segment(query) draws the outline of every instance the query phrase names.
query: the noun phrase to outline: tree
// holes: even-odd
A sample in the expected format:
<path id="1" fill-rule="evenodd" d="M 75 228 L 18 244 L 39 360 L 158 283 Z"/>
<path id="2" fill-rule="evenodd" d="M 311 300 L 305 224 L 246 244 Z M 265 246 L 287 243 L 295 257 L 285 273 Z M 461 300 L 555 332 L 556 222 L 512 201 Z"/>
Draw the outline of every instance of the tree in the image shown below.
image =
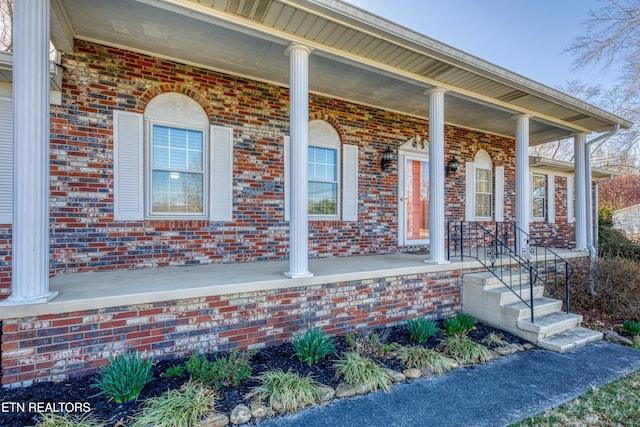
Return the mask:
<path id="1" fill-rule="evenodd" d="M 640 204 L 640 177 L 632 174 L 617 176 L 610 181 L 599 186 L 599 204 L 612 210 L 616 210 L 637 204 Z"/>
<path id="2" fill-rule="evenodd" d="M 13 4 L 12 0 L 0 0 L 0 50 L 9 51 L 13 50 L 12 26 L 13 18 Z"/>

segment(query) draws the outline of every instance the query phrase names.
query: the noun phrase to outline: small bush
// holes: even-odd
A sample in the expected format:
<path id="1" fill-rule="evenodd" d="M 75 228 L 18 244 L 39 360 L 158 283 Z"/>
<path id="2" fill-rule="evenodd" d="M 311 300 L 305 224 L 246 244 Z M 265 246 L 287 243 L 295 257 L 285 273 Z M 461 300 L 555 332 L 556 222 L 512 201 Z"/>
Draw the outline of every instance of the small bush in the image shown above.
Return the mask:
<path id="1" fill-rule="evenodd" d="M 447 319 L 445 320 L 443 325 L 446 333 L 451 336 L 461 336 L 472 330 L 476 323 L 475 319 L 471 316 L 464 313 L 459 313 L 456 317 Z"/>
<path id="2" fill-rule="evenodd" d="M 248 398 L 255 397 L 260 400 L 267 399 L 271 408 L 275 411 L 282 413 L 294 412 L 307 406 L 316 404 L 321 402 L 321 394 L 319 390 L 318 385 L 310 376 L 302 377 L 298 373 L 286 372 L 279 369 L 264 372 L 256 378 L 261 384 L 253 388 L 251 392 L 247 395 Z"/>
<path id="3" fill-rule="evenodd" d="M 293 339 L 292 344 L 295 355 L 300 362 L 306 363 L 311 366 L 317 363 L 327 356 L 335 352 L 335 347 L 330 337 L 324 334 L 321 329 L 308 329 L 303 335 L 297 338 Z"/>
<path id="4" fill-rule="evenodd" d="M 453 368 L 453 361 L 450 359 L 434 350 L 421 347 L 407 346 L 402 346 L 398 351 L 398 357 L 405 368 L 414 368 L 422 370 L 428 370 L 437 375 L 440 375 Z"/>
<path id="5" fill-rule="evenodd" d="M 346 382 L 354 387 L 358 387 L 362 386 L 368 390 L 373 391 L 380 389 L 387 391 L 391 388 L 392 380 L 385 368 L 381 365 L 370 359 L 362 356 L 355 352 L 352 351 L 344 353 L 344 357 L 335 362 L 334 367 L 336 371 L 337 375 L 341 376 Z"/>
<path id="6" fill-rule="evenodd" d="M 117 356 L 109 360 L 109 364 L 102 368 L 98 373 L 96 382 L 91 386 L 100 390 L 99 395 L 104 395 L 109 399 L 113 400 L 117 403 L 122 403 L 131 401 L 137 399 L 145 385 L 154 378 L 151 371 L 153 363 L 148 359 L 144 359 L 136 352 L 128 355 Z"/>
<path id="7" fill-rule="evenodd" d="M 241 381 L 251 376 L 252 370 L 250 363 L 250 359 L 254 356 L 256 351 L 241 353 L 238 350 L 234 350 L 226 356 L 216 356 L 215 361 L 211 362 L 203 355 L 195 354 L 190 357 L 186 364 L 186 368 L 192 379 L 206 386 L 210 386 L 217 390 L 224 386 L 238 386 Z"/>
<path id="8" fill-rule="evenodd" d="M 446 354 L 459 360 L 464 364 L 469 365 L 486 362 L 492 359 L 490 351 L 482 345 L 462 336 L 455 336 L 455 335 L 447 338 L 440 343 L 438 347 L 440 349 Z"/>
<path id="9" fill-rule="evenodd" d="M 483 338 L 481 342 L 485 345 L 489 347 L 501 347 L 509 345 L 509 342 L 505 340 L 503 336 L 494 332 L 492 332 Z"/>
<path id="10" fill-rule="evenodd" d="M 62 414 L 49 413 L 43 414 L 34 427 L 102 427 L 105 425 L 87 417 L 80 417 L 82 418 L 75 417 L 69 414 Z"/>
<path id="11" fill-rule="evenodd" d="M 576 264 L 576 269 L 570 280 L 571 296 L 571 310 L 583 313 L 593 310 L 609 315 L 614 322 L 622 322 L 626 320 L 640 321 L 640 280 L 640 262 L 622 258 L 599 258 L 590 262 Z"/>
<path id="12" fill-rule="evenodd" d="M 435 335 L 439 330 L 439 329 L 436 325 L 435 321 L 425 318 L 415 318 L 417 319 L 412 319 L 407 322 L 406 328 L 412 340 L 418 343 L 422 343 L 426 342 L 429 338 Z"/>
<path id="13" fill-rule="evenodd" d="M 164 374 L 165 377 L 168 378 L 180 377 L 184 374 L 186 369 L 184 365 L 176 365 L 168 368 L 166 370 Z"/>
<path id="14" fill-rule="evenodd" d="M 362 332 L 353 336 L 349 334 L 345 336 L 345 341 L 349 347 L 349 351 L 354 351 L 365 357 L 387 357 L 398 348 L 398 343 L 386 343 L 390 331 L 386 329 L 380 333 L 372 332 Z"/>
<path id="15" fill-rule="evenodd" d="M 213 410 L 216 396 L 215 392 L 196 383 L 188 382 L 179 390 L 173 389 L 166 392 L 159 396 L 147 399 L 144 404 L 140 412 L 134 417 L 134 421 L 129 427 L 195 427 L 199 425 L 200 421 L 204 418 Z"/>
<path id="16" fill-rule="evenodd" d="M 625 332 L 629 333 L 634 336 L 639 336 L 640 334 L 640 322 L 637 322 L 629 320 L 624 320 L 623 324 L 623 328 Z"/>

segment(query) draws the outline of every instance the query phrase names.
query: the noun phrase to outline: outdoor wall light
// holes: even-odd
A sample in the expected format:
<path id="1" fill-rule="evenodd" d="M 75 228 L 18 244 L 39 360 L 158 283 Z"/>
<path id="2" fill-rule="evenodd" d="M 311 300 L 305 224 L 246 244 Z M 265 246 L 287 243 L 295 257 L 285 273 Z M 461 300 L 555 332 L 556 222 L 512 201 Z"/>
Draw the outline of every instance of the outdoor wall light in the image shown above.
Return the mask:
<path id="1" fill-rule="evenodd" d="M 382 153 L 381 164 L 381 168 L 383 172 L 385 172 L 389 170 L 392 166 L 395 159 L 394 153 L 388 146 L 387 149 Z"/>
<path id="2" fill-rule="evenodd" d="M 448 177 L 452 174 L 453 174 L 459 169 L 460 165 L 460 164 L 456 157 L 454 156 L 448 163 L 445 169 L 445 176 Z"/>

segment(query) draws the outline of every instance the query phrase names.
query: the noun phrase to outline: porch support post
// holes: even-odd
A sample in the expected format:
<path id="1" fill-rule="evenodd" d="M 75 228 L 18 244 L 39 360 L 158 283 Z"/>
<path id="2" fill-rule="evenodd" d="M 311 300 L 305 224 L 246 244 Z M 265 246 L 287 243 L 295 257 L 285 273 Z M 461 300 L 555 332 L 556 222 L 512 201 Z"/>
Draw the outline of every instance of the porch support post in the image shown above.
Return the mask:
<path id="1" fill-rule="evenodd" d="M 12 276 L 11 295 L 2 305 L 34 304 L 47 302 L 57 294 L 49 290 L 49 146 L 50 124 L 49 81 L 49 30 L 50 6 L 48 0 L 14 1 L 13 105 L 14 157 L 14 167 L 12 251 Z"/>
<path id="2" fill-rule="evenodd" d="M 529 234 L 529 230 L 531 210 L 530 183 L 529 174 L 529 127 L 530 115 L 522 114 L 515 117 L 516 121 L 515 143 L 516 153 L 516 225 L 525 233 Z M 522 255 L 526 237 L 523 233 L 517 233 L 517 243 L 518 253 Z"/>
<path id="3" fill-rule="evenodd" d="M 587 192 L 586 181 L 586 165 L 588 157 L 586 157 L 586 141 L 587 133 L 574 133 L 574 161 L 575 175 L 574 179 L 575 187 L 575 250 L 587 250 L 587 200 L 586 196 Z"/>
<path id="4" fill-rule="evenodd" d="M 590 143 L 586 143 L 585 146 L 584 173 L 585 193 L 586 231 L 586 246 L 590 253 L 591 259 L 596 258 L 597 254 L 594 245 L 594 217 L 593 192 L 591 166 L 591 157 L 592 147 Z"/>
<path id="5" fill-rule="evenodd" d="M 291 177 L 289 181 L 290 187 L 290 222 L 289 245 L 289 271 L 284 274 L 292 278 L 310 277 L 314 275 L 308 269 L 308 159 L 308 57 L 313 49 L 297 43 L 292 43 L 286 51 L 290 58 L 290 165 Z"/>
<path id="6" fill-rule="evenodd" d="M 445 244 L 445 209 L 444 148 L 444 95 L 446 90 L 442 88 L 436 88 L 425 93 L 429 96 L 429 201 L 429 210 L 430 251 L 431 257 L 427 262 L 438 264 L 445 264 L 449 262 L 446 257 Z"/>

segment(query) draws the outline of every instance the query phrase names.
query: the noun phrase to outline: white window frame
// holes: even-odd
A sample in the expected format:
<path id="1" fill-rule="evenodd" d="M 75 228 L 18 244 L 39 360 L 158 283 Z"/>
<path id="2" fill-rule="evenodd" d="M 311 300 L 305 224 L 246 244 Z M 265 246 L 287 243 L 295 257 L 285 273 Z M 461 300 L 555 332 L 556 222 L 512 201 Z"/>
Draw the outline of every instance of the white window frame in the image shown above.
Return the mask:
<path id="1" fill-rule="evenodd" d="M 209 138 L 208 127 L 187 126 L 171 122 L 152 120 L 146 120 L 145 145 L 146 158 L 145 167 L 145 217 L 149 219 L 204 219 L 209 217 L 208 206 L 209 208 L 209 160 L 210 156 L 209 147 Z M 164 126 L 176 129 L 189 130 L 197 131 L 202 133 L 202 175 L 203 179 L 202 198 L 202 212 L 195 213 L 187 212 L 153 212 L 152 202 L 153 170 L 154 172 L 153 159 L 153 128 L 155 125 Z"/>
<path id="2" fill-rule="evenodd" d="M 532 221 L 545 221 L 548 210 L 548 189 L 547 176 L 543 174 L 532 173 L 531 176 L 531 182 L 530 186 L 531 196 L 531 217 Z M 542 216 L 534 216 L 534 199 L 543 199 L 543 209 Z M 543 182 L 543 189 L 542 196 L 535 196 L 534 191 L 536 178 L 542 178 Z"/>
<path id="3" fill-rule="evenodd" d="M 321 120 L 313 120 L 309 122 L 309 140 L 308 149 L 314 147 L 334 150 L 336 154 L 336 181 L 314 181 L 317 182 L 330 182 L 336 185 L 336 214 L 314 214 L 308 213 L 309 220 L 322 221 L 332 221 L 340 219 L 340 213 L 342 208 L 341 203 L 341 168 L 342 163 L 341 148 L 342 144 L 336 130 L 328 122 Z M 307 185 L 312 181 L 307 176 Z"/>
<path id="4" fill-rule="evenodd" d="M 474 157 L 474 162 L 466 164 L 466 199 L 465 216 L 467 221 L 492 221 L 496 210 L 493 205 L 497 197 L 494 193 L 494 178 L 493 163 L 489 154 L 484 150 L 479 150 Z M 482 216 L 476 215 L 477 211 L 477 194 L 479 194 L 476 190 L 478 170 L 488 171 L 490 188 L 489 199 L 489 216 Z"/>

